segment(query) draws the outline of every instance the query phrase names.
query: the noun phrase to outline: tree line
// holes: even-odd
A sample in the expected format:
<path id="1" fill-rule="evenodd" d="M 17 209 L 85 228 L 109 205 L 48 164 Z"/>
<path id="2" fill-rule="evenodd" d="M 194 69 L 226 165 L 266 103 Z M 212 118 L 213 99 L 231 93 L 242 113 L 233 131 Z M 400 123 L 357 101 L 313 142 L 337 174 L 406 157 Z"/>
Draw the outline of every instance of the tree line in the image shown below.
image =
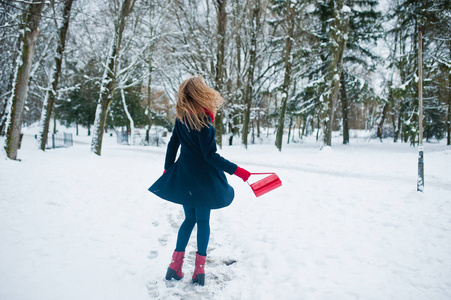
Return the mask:
<path id="1" fill-rule="evenodd" d="M 174 119 L 170 111 L 175 101 L 178 86 L 186 76 L 199 74 L 225 97 L 226 103 L 215 119 L 218 145 L 234 143 L 237 138 L 246 147 L 265 134 L 274 134 L 276 147 L 280 149 L 297 135 L 301 137 L 313 134 L 327 146 L 332 145 L 332 132 L 339 131 L 345 144 L 349 142 L 351 129 L 373 130 L 378 138 L 392 137 L 394 141 L 418 143 L 418 27 L 423 27 L 424 135 L 426 139 L 446 139 L 450 146 L 451 97 L 451 1 L 377 0 L 176 0 L 161 1 L 141 0 L 56 0 L 44 1 L 0 0 L 0 62 L 0 131 L 6 135 L 5 148 L 9 158 L 16 159 L 22 125 L 40 121 L 40 148 L 44 150 L 52 118 L 70 124 L 87 127 L 92 136 L 92 151 L 101 155 L 103 132 L 125 125 L 132 134 L 135 127 L 146 128 L 146 140 L 152 126 L 163 126 L 170 129 Z"/>

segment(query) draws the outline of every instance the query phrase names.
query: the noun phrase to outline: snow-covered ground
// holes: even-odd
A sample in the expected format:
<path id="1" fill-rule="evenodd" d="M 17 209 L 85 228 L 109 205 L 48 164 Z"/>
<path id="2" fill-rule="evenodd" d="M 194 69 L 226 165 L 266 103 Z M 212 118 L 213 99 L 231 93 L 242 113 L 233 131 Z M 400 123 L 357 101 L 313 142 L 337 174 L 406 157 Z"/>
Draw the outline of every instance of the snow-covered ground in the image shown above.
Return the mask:
<path id="1" fill-rule="evenodd" d="M 184 264 L 185 277 L 181 282 L 163 280 L 175 243 L 177 230 L 183 219 L 183 212 L 180 206 L 159 199 L 146 190 L 163 172 L 165 148 L 116 145 L 115 137 L 105 136 L 101 158 L 91 153 L 88 137 L 76 137 L 72 148 L 40 151 L 34 138 L 36 128 L 26 129 L 22 147 L 18 154 L 21 162 L 6 160 L 3 151 L 0 158 L 0 299 L 10 300 L 95 299 L 413 299 L 451 299 L 451 148 L 442 144 L 425 144 L 425 193 L 416 193 L 417 149 L 404 144 L 353 139 L 351 145 L 343 146 L 335 139 L 333 148 L 321 149 L 314 141 L 285 145 L 280 154 L 271 143 L 250 146 L 247 151 L 240 146 L 224 147 L 219 153 L 252 172 L 276 171 L 284 186 L 259 198 L 254 197 L 248 185 L 235 176 L 228 177 L 236 192 L 236 198 L 230 207 L 212 212 L 211 223 L 212 230 L 206 269 L 206 287 L 193 286 L 190 279 L 194 268 L 195 234 L 191 238 Z"/>

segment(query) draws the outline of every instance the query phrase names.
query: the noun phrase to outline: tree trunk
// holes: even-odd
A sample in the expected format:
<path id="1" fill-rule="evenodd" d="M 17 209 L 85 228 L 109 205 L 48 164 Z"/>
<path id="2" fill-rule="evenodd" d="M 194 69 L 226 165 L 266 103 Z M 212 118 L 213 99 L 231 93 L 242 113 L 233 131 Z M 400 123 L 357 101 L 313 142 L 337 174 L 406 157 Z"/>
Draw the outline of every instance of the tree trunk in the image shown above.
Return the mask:
<path id="1" fill-rule="evenodd" d="M 242 13 L 242 5 L 240 5 L 241 1 L 239 0 L 235 0 L 234 5 L 235 8 L 233 14 L 236 18 L 233 18 L 233 25 L 235 37 L 236 57 L 236 86 L 235 97 L 233 97 L 234 103 L 231 104 L 239 103 L 240 105 L 242 102 L 244 93 L 242 85 L 241 64 L 241 56 L 242 44 L 240 30 L 242 25 L 239 17 Z M 240 119 L 237 114 L 239 110 L 235 109 L 231 109 L 231 114 L 229 120 L 229 127 L 230 131 L 229 144 L 231 147 L 233 144 L 233 140 L 234 136 L 239 134 L 239 125 L 241 124 Z"/>
<path id="2" fill-rule="evenodd" d="M 242 133 L 242 142 L 246 149 L 248 144 L 248 138 L 250 119 L 250 115 L 252 100 L 254 89 L 254 72 L 257 61 L 257 37 L 260 30 L 260 0 L 253 0 L 252 16 L 251 39 L 250 44 L 251 42 L 249 53 L 249 66 L 247 72 L 247 84 L 245 92 L 244 101 L 245 106 L 244 113 L 244 119 Z"/>
<path id="3" fill-rule="evenodd" d="M 9 72 L 8 84 L 6 85 L 6 89 L 7 93 L 3 94 L 2 100 L 7 99 L 3 106 L 0 115 L 1 115 L 0 120 L 0 136 L 4 136 L 5 134 L 7 118 L 8 118 L 8 111 L 7 113 L 8 102 L 11 96 L 13 90 L 13 86 L 15 78 L 15 72 Z M 21 45 L 23 37 L 19 35 L 16 41 L 16 49 L 21 49 Z M 12 60 L 10 70 L 16 70 L 19 59 L 14 59 L 16 60 Z M 7 15 L 6 14 L 14 9 L 14 7 L 7 8 L 3 7 L 3 14 Z M 7 40 L 8 36 L 7 30 L 5 30 L 0 38 L 2 40 Z M 25 20 L 26 14 L 23 12 L 22 20 Z M 19 16 L 19 12 L 15 15 Z M 13 49 L 13 47 L 10 48 Z"/>
<path id="4" fill-rule="evenodd" d="M 287 144 L 289 144 L 290 140 L 291 134 L 293 123 L 293 116 L 290 116 L 289 130 L 288 133 Z"/>
<path id="5" fill-rule="evenodd" d="M 147 53 L 149 53 L 148 59 L 149 59 L 148 65 L 148 69 L 149 73 L 147 84 L 147 96 L 148 94 L 147 102 L 146 117 L 147 125 L 146 129 L 145 140 L 147 145 L 150 145 L 150 132 L 152 125 L 152 104 L 151 97 L 152 91 L 151 87 L 152 83 L 152 74 L 153 70 L 152 57 L 153 51 L 151 50 Z M 149 12 L 149 26 L 150 36 L 154 37 L 154 27 L 150 24 L 152 24 L 152 19 L 154 16 L 153 11 L 152 9 L 150 14 Z"/>
<path id="6" fill-rule="evenodd" d="M 282 142 L 284 127 L 286 108 L 289 95 L 289 89 L 291 77 L 292 61 L 293 63 L 291 49 L 292 51 L 292 41 L 294 34 L 295 20 L 295 16 L 294 7 L 291 7 L 291 2 L 287 0 L 287 4 L 289 13 L 287 21 L 287 35 L 285 40 L 284 57 L 284 80 L 282 88 L 282 102 L 279 114 L 275 144 L 280 152 L 282 148 Z"/>
<path id="7" fill-rule="evenodd" d="M 57 121 L 56 123 L 57 119 L 55 114 L 54 113 L 53 120 L 53 134 L 56 134 L 57 132 Z"/>
<path id="8" fill-rule="evenodd" d="M 261 133 L 260 124 L 261 120 L 260 119 L 260 109 L 258 109 L 257 112 L 256 124 L 257 130 L 257 138 L 260 138 L 260 131 Z"/>
<path id="9" fill-rule="evenodd" d="M 55 100 L 56 100 L 58 83 L 61 72 L 61 68 L 63 59 L 63 55 L 65 47 L 66 37 L 67 31 L 69 27 L 70 15 L 71 8 L 74 0 L 66 0 L 65 3 L 63 13 L 63 23 L 59 30 L 59 39 L 56 51 L 55 59 L 55 63 L 54 70 L 52 75 L 51 90 L 47 92 L 45 98 L 43 108 L 41 115 L 41 126 L 42 126 L 40 139 L 42 144 L 40 146 L 41 150 L 45 151 L 45 147 L 47 140 L 52 112 Z"/>
<path id="10" fill-rule="evenodd" d="M 147 92 L 148 96 L 147 101 L 147 112 L 146 117 L 147 123 L 146 134 L 145 139 L 148 146 L 150 143 L 150 131 L 152 124 L 152 118 L 151 109 L 152 105 L 151 100 L 151 84 L 152 80 L 151 76 L 152 68 L 151 59 L 149 62 L 149 76 L 147 85 Z"/>
<path id="11" fill-rule="evenodd" d="M 401 113 L 399 109 L 398 110 L 398 115 L 397 115 L 394 113 L 392 117 L 393 126 L 394 132 L 394 142 L 396 143 L 398 141 L 400 132 L 400 124 L 401 120 L 400 113 Z"/>
<path id="12" fill-rule="evenodd" d="M 224 77 L 224 69 L 225 47 L 225 39 L 227 19 L 226 4 L 226 0 L 216 0 L 217 18 L 217 43 L 218 47 L 216 55 L 215 78 L 216 85 L 216 89 L 221 92 L 222 95 L 225 92 Z M 222 109 L 217 112 L 215 120 L 216 138 L 216 142 L 221 149 L 222 146 L 222 137 L 224 133 L 224 124 L 223 126 L 224 113 Z"/>
<path id="13" fill-rule="evenodd" d="M 451 145 L 451 72 L 449 72 L 448 81 L 448 103 L 447 122 L 447 145 Z M 451 53 L 451 41 L 449 42 L 450 46 L 450 55 Z"/>
<path id="14" fill-rule="evenodd" d="M 114 36 L 108 57 L 107 67 L 104 72 L 103 78 L 101 84 L 99 99 L 96 110 L 93 138 L 91 144 L 91 151 L 100 156 L 101 152 L 104 129 L 105 129 L 108 112 L 109 107 L 112 101 L 117 78 L 116 77 L 117 59 L 119 54 L 126 18 L 134 7 L 135 0 L 123 0 L 120 14 L 116 22 Z"/>
<path id="15" fill-rule="evenodd" d="M 1 112 L 0 121 L 0 136 L 4 135 L 3 134 L 6 122 L 6 106 L 5 109 Z"/>
<path id="16" fill-rule="evenodd" d="M 342 113 L 343 137 L 343 144 L 348 144 L 349 142 L 349 124 L 348 115 L 349 105 L 347 97 L 345 81 L 344 80 L 342 75 L 341 77 L 341 93 Z"/>
<path id="17" fill-rule="evenodd" d="M 126 100 L 125 96 L 124 89 L 121 89 L 120 91 L 123 104 L 124 110 L 128 119 L 129 119 L 130 137 L 129 145 L 133 145 L 134 143 L 134 123 L 133 119 L 130 114 L 126 104 Z"/>
<path id="18" fill-rule="evenodd" d="M 304 135 L 305 135 L 308 124 L 309 123 L 306 116 L 304 115 L 302 118 L 302 127 L 301 129 L 301 124 L 299 124 L 299 138 L 303 139 Z M 313 118 L 311 123 L 312 125 L 312 133 L 313 131 Z"/>
<path id="19" fill-rule="evenodd" d="M 7 104 L 6 113 L 7 113 L 6 130 L 5 149 L 8 157 L 15 160 L 17 157 L 17 153 L 20 143 L 20 139 L 25 101 L 27 96 L 29 75 L 32 64 L 32 60 L 39 32 L 39 26 L 41 18 L 41 13 L 46 1 L 38 0 L 33 0 L 27 12 L 24 16 L 26 21 L 22 29 L 23 33 L 20 44 L 18 62 L 16 68 L 13 84 L 12 94 Z"/>
<path id="20" fill-rule="evenodd" d="M 334 116 L 334 112 L 338 96 L 339 87 L 342 70 L 344 53 L 346 46 L 348 27 L 348 15 L 343 12 L 343 0 L 335 2 L 335 8 L 333 14 L 334 15 L 333 24 L 330 29 L 331 40 L 332 42 L 331 50 L 332 60 L 329 80 L 330 82 L 330 91 L 328 100 L 325 104 L 326 106 L 325 111 L 324 134 L 324 144 L 327 146 L 331 146 Z"/>
<path id="21" fill-rule="evenodd" d="M 381 119 L 378 125 L 377 133 L 377 137 L 382 141 L 383 135 L 383 128 L 384 122 L 386 118 L 388 111 L 390 105 L 392 100 L 392 96 L 391 81 L 388 82 L 389 94 L 388 99 L 386 103 L 384 105 L 381 117 Z"/>
<path id="22" fill-rule="evenodd" d="M 447 145 L 451 145 L 451 100 L 451 96 L 448 96 L 448 105 L 447 122 Z"/>
<path id="23" fill-rule="evenodd" d="M 377 132 L 377 136 L 380 140 L 382 143 L 383 133 L 383 127 L 384 123 L 388 110 L 389 106 L 389 102 L 387 101 L 384 105 L 382 112 L 381 118 L 379 123 L 378 125 Z"/>
<path id="24" fill-rule="evenodd" d="M 316 141 L 320 140 L 319 139 L 319 134 L 321 126 L 321 122 L 319 116 L 317 116 L 317 126 Z"/>

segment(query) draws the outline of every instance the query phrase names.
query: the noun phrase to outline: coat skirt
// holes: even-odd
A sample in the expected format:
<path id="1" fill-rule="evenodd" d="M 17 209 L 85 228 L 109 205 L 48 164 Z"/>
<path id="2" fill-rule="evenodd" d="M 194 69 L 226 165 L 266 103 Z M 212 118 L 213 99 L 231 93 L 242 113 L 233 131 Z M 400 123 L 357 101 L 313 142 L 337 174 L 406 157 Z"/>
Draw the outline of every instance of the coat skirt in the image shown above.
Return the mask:
<path id="1" fill-rule="evenodd" d="M 190 129 L 177 118 L 173 132 L 167 147 L 165 163 L 165 172 L 148 190 L 161 198 L 172 202 L 197 208 L 219 209 L 230 205 L 234 197 L 234 190 L 228 183 L 227 179 L 224 173 L 234 174 L 238 166 L 222 157 L 217 152 L 215 137 L 216 132 L 211 123 L 208 127 L 204 127 L 199 131 Z M 176 157 L 180 146 L 180 155 L 176 161 Z"/>

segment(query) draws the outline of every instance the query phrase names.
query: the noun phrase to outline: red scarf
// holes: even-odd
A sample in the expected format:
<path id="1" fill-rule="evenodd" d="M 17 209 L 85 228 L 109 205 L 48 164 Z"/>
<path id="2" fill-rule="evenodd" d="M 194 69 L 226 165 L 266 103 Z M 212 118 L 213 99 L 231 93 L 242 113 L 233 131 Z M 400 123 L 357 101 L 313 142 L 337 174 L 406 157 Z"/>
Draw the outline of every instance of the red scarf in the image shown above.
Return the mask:
<path id="1" fill-rule="evenodd" d="M 214 114 L 205 108 L 204 109 L 205 113 L 211 118 L 212 122 L 214 122 L 215 118 Z"/>

